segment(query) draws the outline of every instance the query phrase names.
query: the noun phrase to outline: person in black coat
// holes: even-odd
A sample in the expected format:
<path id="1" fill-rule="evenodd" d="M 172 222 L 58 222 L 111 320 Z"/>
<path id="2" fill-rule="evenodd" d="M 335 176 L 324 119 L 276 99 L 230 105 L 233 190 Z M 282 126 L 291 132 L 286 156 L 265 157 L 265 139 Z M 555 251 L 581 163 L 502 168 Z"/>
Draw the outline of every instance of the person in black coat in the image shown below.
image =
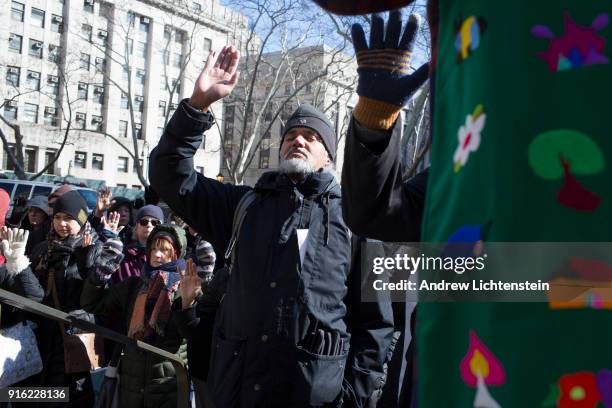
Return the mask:
<path id="1" fill-rule="evenodd" d="M 211 55 L 198 79 L 191 99 L 183 101 L 168 124 L 158 146 L 152 151 L 149 170 L 151 184 L 163 200 L 220 253 L 225 253 L 231 240 L 233 220 L 240 201 L 246 197 L 254 200 L 248 207 L 235 244 L 231 269 L 222 303 L 211 306 L 215 311 L 211 361 L 207 380 L 211 396 L 217 407 L 284 407 L 341 406 L 343 400 L 359 407 L 369 398 L 379 377 L 393 330 L 390 304 L 376 304 L 372 313 L 354 310 L 371 306 L 365 302 L 350 303 L 354 276 L 350 275 L 351 255 L 351 235 L 342 218 L 340 187 L 330 170 L 336 153 L 336 135 L 328 118 L 313 107 L 300 106 L 286 124 L 282 134 L 280 171 L 264 173 L 254 188 L 224 184 L 195 172 L 192 158 L 201 144 L 202 132 L 212 127 L 213 119 L 208 110 L 210 104 L 228 95 L 237 82 L 238 50 L 226 45 L 216 59 Z M 186 323 L 195 312 L 193 304 L 185 302 L 182 309 Z"/>
<path id="2" fill-rule="evenodd" d="M 80 300 L 83 282 L 94 268 L 95 259 L 99 256 L 101 245 L 93 231 L 86 232 L 87 214 L 87 204 L 77 191 L 69 191 L 60 196 L 55 202 L 53 209 L 52 227 L 46 240 L 33 249 L 31 257 L 33 268 L 41 284 L 45 290 L 44 304 L 93 323 L 95 318 L 81 309 Z M 93 403 L 93 394 L 89 372 L 66 374 L 63 338 L 58 322 L 42 318 L 37 321 L 39 327 L 36 333 L 43 362 L 43 370 L 39 386 L 69 387 L 70 401 L 67 407 L 91 407 Z M 56 287 L 59 306 L 54 300 L 52 285 Z"/>

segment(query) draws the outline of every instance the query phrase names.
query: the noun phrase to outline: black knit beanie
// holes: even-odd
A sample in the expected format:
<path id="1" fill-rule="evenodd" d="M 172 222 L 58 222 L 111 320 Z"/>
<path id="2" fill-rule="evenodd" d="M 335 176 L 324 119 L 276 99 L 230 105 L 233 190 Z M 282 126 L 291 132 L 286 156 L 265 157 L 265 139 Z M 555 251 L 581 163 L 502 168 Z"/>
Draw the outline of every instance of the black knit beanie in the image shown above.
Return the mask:
<path id="1" fill-rule="evenodd" d="M 76 191 L 72 190 L 61 195 L 56 201 L 53 208 L 53 216 L 61 212 L 70 216 L 78 222 L 81 227 L 87 222 L 88 215 L 87 210 L 87 204 L 81 195 Z"/>
<path id="2" fill-rule="evenodd" d="M 282 133 L 281 144 L 288 131 L 296 127 L 304 127 L 309 128 L 318 133 L 321 138 L 326 149 L 329 154 L 331 160 L 335 162 L 336 144 L 336 136 L 334 128 L 331 122 L 326 116 L 325 114 L 309 104 L 304 104 L 299 106 L 286 123 Z"/>

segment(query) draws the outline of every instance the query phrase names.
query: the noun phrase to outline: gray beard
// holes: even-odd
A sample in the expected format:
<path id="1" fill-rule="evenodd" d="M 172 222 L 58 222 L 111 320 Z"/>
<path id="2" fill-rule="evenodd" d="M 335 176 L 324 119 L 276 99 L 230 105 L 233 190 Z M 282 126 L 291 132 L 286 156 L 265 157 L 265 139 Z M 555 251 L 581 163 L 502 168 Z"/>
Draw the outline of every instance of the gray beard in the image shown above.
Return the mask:
<path id="1" fill-rule="evenodd" d="M 315 172 L 315 171 L 311 164 L 306 160 L 301 159 L 297 158 L 287 159 L 281 159 L 279 167 L 279 172 L 287 175 L 293 178 L 304 179 L 309 175 Z"/>

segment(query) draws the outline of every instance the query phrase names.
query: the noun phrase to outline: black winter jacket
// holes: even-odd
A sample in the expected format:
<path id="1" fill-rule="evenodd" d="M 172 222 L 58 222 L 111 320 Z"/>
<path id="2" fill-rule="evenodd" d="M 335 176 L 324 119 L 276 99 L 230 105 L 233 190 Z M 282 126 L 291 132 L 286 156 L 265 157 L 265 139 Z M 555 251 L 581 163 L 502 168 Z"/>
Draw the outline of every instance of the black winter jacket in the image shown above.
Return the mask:
<path id="1" fill-rule="evenodd" d="M 428 169 L 406 181 L 402 180 L 399 157 L 401 124 L 398 120 L 391 131 L 369 129 L 359 124 L 353 117 L 349 125 L 345 148 L 344 165 L 342 170 L 343 214 L 347 224 L 354 233 L 384 241 L 395 242 L 419 242 L 422 223 L 428 174 Z M 405 347 L 406 353 L 397 364 L 398 356 L 391 365 L 382 399 L 388 408 L 409 406 L 414 394 L 413 364 L 415 356 L 415 345 L 412 339 L 415 327 L 416 310 L 411 303 L 396 308 L 396 326 L 402 330 L 402 334 L 394 353 L 403 353 Z M 397 395 L 397 387 L 401 387 L 400 396 Z M 405 314 L 403 307 L 410 311 Z M 399 318 L 406 322 L 398 322 Z"/>
<path id="2" fill-rule="evenodd" d="M 54 271 L 55 283 L 58 293 L 60 305 L 59 309 L 83 319 L 94 322 L 93 315 L 86 314 L 80 307 L 80 297 L 84 280 L 94 268 L 94 263 L 101 249 L 101 245 L 94 234 L 94 244 L 88 247 L 82 247 L 82 237 L 71 237 L 61 241 L 48 239 L 35 247 L 30 258 L 32 262 L 32 267 L 45 291 L 45 296 L 42 303 L 51 307 L 56 308 L 49 286 L 49 271 Z M 86 406 L 91 403 L 93 395 L 89 383 L 89 373 L 66 375 L 64 365 L 63 339 L 57 322 L 49 319 L 38 318 L 37 322 L 38 326 L 36 333 L 44 367 L 40 377 L 40 386 L 65 386 L 70 387 L 71 402 L 69 406 Z M 52 231 L 48 237 L 56 237 Z M 85 386 L 82 381 L 78 383 L 79 379 L 85 379 Z"/>
<path id="3" fill-rule="evenodd" d="M 217 407 L 304 407 L 338 403 L 345 377 L 345 389 L 355 400 L 354 392 L 371 393 L 376 372 L 382 372 L 382 362 L 375 357 L 384 356 L 392 335 L 393 324 L 390 314 L 373 313 L 365 314 L 365 318 L 349 327 L 347 308 L 366 305 L 347 305 L 350 280 L 360 278 L 350 276 L 351 248 L 350 232 L 342 220 L 340 187 L 330 172 L 320 170 L 296 186 L 287 176 L 273 172 L 265 173 L 254 188 L 257 198 L 248 210 L 236 246 L 236 256 L 225 294 L 215 316 L 211 362 L 207 380 Z M 218 254 L 224 254 L 231 236 L 234 212 L 240 199 L 251 188 L 220 183 L 195 172 L 192 158 L 201 144 L 202 133 L 212 125 L 212 116 L 195 110 L 183 101 L 169 123 L 158 145 L 151 153 L 150 174 L 151 185 L 164 201 L 190 225 L 202 233 L 203 238 L 212 243 Z M 339 332 L 345 341 L 344 351 L 333 357 L 310 353 L 302 347 L 302 341 L 313 328 Z M 301 265 L 296 234 L 296 229 L 309 229 L 306 252 Z M 383 350 L 370 349 L 381 344 Z"/>
<path id="4" fill-rule="evenodd" d="M 171 362 L 159 356 L 136 349 L 126 349 L 119 364 L 120 378 L 120 407 L 127 407 L 168 408 L 176 406 L 176 398 L 177 386 L 174 367 Z M 94 271 L 85 282 L 81 298 L 81 302 L 85 311 L 105 316 L 121 316 L 120 324 L 123 331 L 127 331 L 137 294 L 144 283 L 146 278 L 138 276 L 131 276 L 110 287 L 105 287 L 105 282 L 101 282 Z M 186 355 L 186 346 L 173 319 L 170 319 L 164 329 L 164 336 L 154 335 L 145 341 L 154 346 L 178 355 L 184 359 Z"/>
<path id="5" fill-rule="evenodd" d="M 347 224 L 354 233 L 370 238 L 392 242 L 420 242 L 420 227 L 422 222 L 426 187 L 428 176 L 428 169 L 403 183 L 399 160 L 401 124 L 397 121 L 392 131 L 372 130 L 362 126 L 352 117 L 348 130 L 342 174 L 343 214 Z"/>

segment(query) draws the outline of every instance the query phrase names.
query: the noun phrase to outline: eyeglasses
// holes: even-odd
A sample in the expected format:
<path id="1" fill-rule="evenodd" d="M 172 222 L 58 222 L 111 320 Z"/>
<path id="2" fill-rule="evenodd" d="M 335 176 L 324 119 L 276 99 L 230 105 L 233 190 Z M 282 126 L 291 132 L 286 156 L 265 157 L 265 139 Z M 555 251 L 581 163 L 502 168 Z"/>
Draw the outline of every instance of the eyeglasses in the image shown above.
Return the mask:
<path id="1" fill-rule="evenodd" d="M 148 225 L 149 223 L 154 227 L 162 223 L 160 221 L 156 219 L 145 219 L 143 218 L 138 221 L 139 224 L 144 227 Z"/>

